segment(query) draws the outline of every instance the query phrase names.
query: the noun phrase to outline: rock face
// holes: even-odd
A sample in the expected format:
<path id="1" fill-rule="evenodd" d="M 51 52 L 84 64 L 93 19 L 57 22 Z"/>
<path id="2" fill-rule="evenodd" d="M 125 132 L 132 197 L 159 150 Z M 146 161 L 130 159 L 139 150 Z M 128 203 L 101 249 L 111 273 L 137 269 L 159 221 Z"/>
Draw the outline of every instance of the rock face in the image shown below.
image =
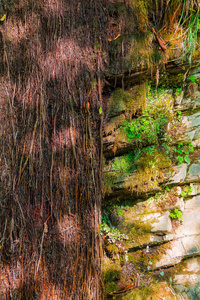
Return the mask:
<path id="1" fill-rule="evenodd" d="M 102 234 L 104 241 L 105 254 L 110 262 L 104 265 L 104 275 L 112 267 L 117 266 L 117 279 L 115 279 L 115 288 L 108 291 L 130 289 L 130 293 L 123 299 L 136 299 L 133 289 L 133 281 L 135 291 L 138 287 L 147 289 L 151 281 L 152 296 L 137 296 L 137 299 L 157 299 L 153 291 L 157 287 L 166 290 L 164 299 L 200 299 L 200 177 L 200 89 L 198 83 L 192 84 L 188 78 L 186 87 L 177 92 L 170 90 L 152 95 L 150 91 L 144 100 L 146 107 L 136 115 L 132 114 L 125 104 L 118 104 L 116 109 L 112 108 L 113 114 L 107 115 L 105 122 L 104 151 L 106 160 L 104 172 L 105 179 L 105 196 L 103 212 L 107 218 L 103 218 L 102 229 Z M 198 75 L 192 69 L 191 74 L 198 79 Z M 111 235 L 113 236 L 112 242 L 108 242 Z M 157 122 L 155 128 L 152 122 Z M 106 224 L 110 229 L 106 231 Z"/>

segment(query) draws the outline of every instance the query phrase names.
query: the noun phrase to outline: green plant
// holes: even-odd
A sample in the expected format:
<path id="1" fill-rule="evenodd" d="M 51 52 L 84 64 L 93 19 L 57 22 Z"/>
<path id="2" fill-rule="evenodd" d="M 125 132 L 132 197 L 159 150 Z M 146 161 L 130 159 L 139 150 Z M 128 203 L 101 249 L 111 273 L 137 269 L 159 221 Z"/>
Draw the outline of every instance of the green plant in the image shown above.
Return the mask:
<path id="1" fill-rule="evenodd" d="M 114 205 L 111 209 L 114 214 L 118 216 L 123 216 L 125 214 L 124 209 L 124 207 L 116 205 Z"/>
<path id="2" fill-rule="evenodd" d="M 188 145 L 188 148 L 189 152 L 193 152 L 194 150 L 194 148 L 190 142 Z"/>
<path id="3" fill-rule="evenodd" d="M 134 164 L 135 160 L 137 160 L 140 156 L 140 151 L 137 149 L 136 149 L 120 157 L 115 157 L 112 166 L 113 170 L 118 174 L 121 174 L 126 173 L 132 170 L 134 170 L 135 166 Z"/>
<path id="4" fill-rule="evenodd" d="M 145 145 L 159 144 L 160 139 L 164 134 L 166 132 L 167 126 L 168 121 L 173 119 L 173 114 L 171 109 L 172 103 L 172 98 L 170 94 L 166 90 L 162 89 L 158 89 L 158 91 L 149 88 L 149 91 L 147 97 L 147 102 L 145 112 L 140 116 L 136 119 L 132 120 L 126 120 L 121 128 L 123 128 L 129 141 L 134 141 L 139 148 Z"/>
<path id="5" fill-rule="evenodd" d="M 170 188 L 169 190 L 167 189 L 166 191 L 161 193 L 161 192 L 158 193 L 154 196 L 150 197 L 147 201 L 147 203 L 148 205 L 152 203 L 157 204 L 161 207 L 162 203 L 166 203 L 166 202 L 168 199 L 168 191 L 170 191 Z"/>
<path id="6" fill-rule="evenodd" d="M 161 271 L 159 274 L 162 276 L 164 276 L 164 271 Z"/>
<path id="7" fill-rule="evenodd" d="M 124 157 L 116 157 L 114 160 L 114 168 L 117 173 L 123 173 L 128 171 L 130 167 L 129 160 L 128 162 L 127 156 L 122 156 Z"/>
<path id="8" fill-rule="evenodd" d="M 192 75 L 187 79 L 190 79 L 195 85 L 196 83 L 196 81 L 197 77 Z"/>
<path id="9" fill-rule="evenodd" d="M 157 149 L 153 146 L 151 147 L 147 147 L 142 149 L 142 152 L 145 153 L 150 154 L 152 156 L 155 154 L 156 150 Z"/>
<path id="10" fill-rule="evenodd" d="M 177 113 L 177 121 L 180 122 L 182 121 L 181 114 L 182 116 L 182 111 L 178 110 Z"/>
<path id="11" fill-rule="evenodd" d="M 147 267 L 148 272 L 149 271 L 151 267 L 150 266 L 153 265 L 152 261 L 150 259 L 148 262 L 149 265 Z"/>
<path id="12" fill-rule="evenodd" d="M 138 145 L 143 143 L 142 142 L 146 140 L 149 144 L 153 143 L 157 143 L 158 138 L 158 134 L 160 130 L 160 126 L 164 123 L 160 123 L 156 124 L 155 119 L 148 114 L 146 114 L 133 121 L 125 121 L 124 126 L 127 136 L 129 140 L 135 140 Z"/>
<path id="13" fill-rule="evenodd" d="M 198 44 L 198 35 L 200 28 L 199 11 L 199 7 L 195 9 L 193 9 L 191 5 L 189 10 L 188 11 L 187 5 L 185 0 L 184 1 L 184 6 L 182 12 L 181 18 L 183 18 L 183 21 L 182 26 L 186 28 L 186 30 L 184 34 L 185 35 L 183 41 L 183 58 L 186 58 L 190 63 L 192 62 L 192 58 L 194 54 Z"/>
<path id="14" fill-rule="evenodd" d="M 102 215 L 102 220 L 101 224 L 105 224 L 109 223 L 109 219 L 107 215 L 107 214 L 103 216 Z"/>
<path id="15" fill-rule="evenodd" d="M 170 213 L 170 217 L 173 219 L 181 219 L 183 222 L 182 211 L 178 210 L 179 209 L 174 209 L 174 211 Z"/>
<path id="16" fill-rule="evenodd" d="M 184 162 L 188 163 L 188 164 L 190 163 L 190 159 L 189 157 L 190 153 L 194 151 L 192 144 L 190 142 L 188 145 L 184 145 L 184 144 L 180 142 L 179 144 L 178 142 L 177 148 L 174 149 L 174 152 L 177 154 L 176 159 L 177 159 L 179 164 L 183 163 Z"/>
<path id="17" fill-rule="evenodd" d="M 170 187 L 168 186 L 165 187 L 166 191 L 170 192 L 168 191 L 170 191 Z"/>
<path id="18" fill-rule="evenodd" d="M 185 189 L 181 191 L 180 196 L 186 196 L 190 195 L 193 191 L 194 187 L 193 189 L 193 184 L 190 184 L 190 186 L 183 188 Z"/>
<path id="19" fill-rule="evenodd" d="M 182 88 L 177 88 L 175 92 L 175 96 L 179 96 L 182 90 Z"/>
<path id="20" fill-rule="evenodd" d="M 117 228 L 116 227 L 112 227 L 112 229 L 106 222 L 102 221 L 100 225 L 100 232 L 102 235 L 106 235 L 107 239 L 109 243 L 115 243 L 116 241 L 127 240 L 128 238 L 125 234 L 121 234 Z"/>

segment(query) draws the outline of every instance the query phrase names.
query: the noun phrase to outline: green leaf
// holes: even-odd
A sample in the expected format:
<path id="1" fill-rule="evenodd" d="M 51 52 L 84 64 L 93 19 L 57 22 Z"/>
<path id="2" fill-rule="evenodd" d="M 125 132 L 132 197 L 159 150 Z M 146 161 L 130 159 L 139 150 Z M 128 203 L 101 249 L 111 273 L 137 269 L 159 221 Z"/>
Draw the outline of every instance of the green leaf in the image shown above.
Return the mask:
<path id="1" fill-rule="evenodd" d="M 180 156 L 177 157 L 177 158 L 180 164 L 181 163 L 184 161 L 184 158 Z"/>
<path id="2" fill-rule="evenodd" d="M 181 191 L 180 196 L 184 196 L 188 193 L 186 191 Z"/>
<path id="3" fill-rule="evenodd" d="M 190 160 L 188 156 L 185 156 L 184 159 L 186 163 L 190 164 Z"/>
<path id="4" fill-rule="evenodd" d="M 189 151 L 192 152 L 194 151 L 194 149 L 192 145 L 190 143 L 189 146 Z"/>
<path id="5" fill-rule="evenodd" d="M 160 273 L 161 276 L 164 276 L 164 272 L 162 270 Z"/>
<path id="6" fill-rule="evenodd" d="M 198 78 L 192 75 L 187 79 L 189 79 L 195 84 L 196 84 L 196 80 Z"/>
<path id="7" fill-rule="evenodd" d="M 177 218 L 182 218 L 182 212 L 178 212 L 177 214 Z"/>
<path id="8" fill-rule="evenodd" d="M 178 143 L 177 147 L 179 148 L 183 147 L 183 143 Z"/>
<path id="9" fill-rule="evenodd" d="M 99 109 L 99 113 L 101 116 L 102 112 L 102 107 L 100 107 Z"/>

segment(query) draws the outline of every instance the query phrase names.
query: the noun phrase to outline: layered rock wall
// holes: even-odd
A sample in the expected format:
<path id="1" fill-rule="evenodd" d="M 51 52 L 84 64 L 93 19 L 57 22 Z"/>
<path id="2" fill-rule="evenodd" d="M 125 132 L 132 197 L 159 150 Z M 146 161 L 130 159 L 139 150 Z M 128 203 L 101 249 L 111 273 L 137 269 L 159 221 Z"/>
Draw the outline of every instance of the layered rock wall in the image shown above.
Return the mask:
<path id="1" fill-rule="evenodd" d="M 102 235 L 104 242 L 104 276 L 107 293 L 125 299 L 161 299 L 158 295 L 166 297 L 162 299 L 200 299 L 200 187 L 200 93 L 199 78 L 200 72 L 199 68 L 194 68 L 187 73 L 181 85 L 176 85 L 176 81 L 169 87 L 154 89 L 149 82 L 131 86 L 127 91 L 119 90 L 111 94 L 105 116 L 104 153 L 105 157 L 104 178 L 105 197 L 102 215 Z"/>

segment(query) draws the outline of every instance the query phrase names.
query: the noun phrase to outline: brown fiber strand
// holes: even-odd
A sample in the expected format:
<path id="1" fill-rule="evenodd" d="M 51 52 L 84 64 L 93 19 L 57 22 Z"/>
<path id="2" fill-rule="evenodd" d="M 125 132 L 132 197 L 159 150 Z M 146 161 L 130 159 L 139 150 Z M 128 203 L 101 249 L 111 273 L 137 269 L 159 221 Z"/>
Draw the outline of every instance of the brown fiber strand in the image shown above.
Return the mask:
<path id="1" fill-rule="evenodd" d="M 101 279 L 101 250 L 99 229 L 102 192 L 102 119 L 98 109 L 102 106 L 102 74 L 104 63 L 101 51 L 94 48 L 96 42 L 101 50 L 107 41 L 105 36 L 106 14 L 106 2 L 98 0 L 93 1 L 35 0 L 14 1 L 11 11 L 0 32 L 4 45 L 4 57 L 0 61 L 0 131 L 1 135 L 0 146 L 0 191 L 1 195 L 0 210 L 0 235 L 4 237 L 0 252 L 0 263 L 4 263 L 6 267 L 2 274 L 4 280 L 8 277 L 13 286 L 11 290 L 8 279 L 0 290 L 0 295 L 7 299 L 72 299 L 98 300 L 104 298 Z M 94 28 L 93 21 L 94 16 L 97 20 L 98 28 Z"/>

